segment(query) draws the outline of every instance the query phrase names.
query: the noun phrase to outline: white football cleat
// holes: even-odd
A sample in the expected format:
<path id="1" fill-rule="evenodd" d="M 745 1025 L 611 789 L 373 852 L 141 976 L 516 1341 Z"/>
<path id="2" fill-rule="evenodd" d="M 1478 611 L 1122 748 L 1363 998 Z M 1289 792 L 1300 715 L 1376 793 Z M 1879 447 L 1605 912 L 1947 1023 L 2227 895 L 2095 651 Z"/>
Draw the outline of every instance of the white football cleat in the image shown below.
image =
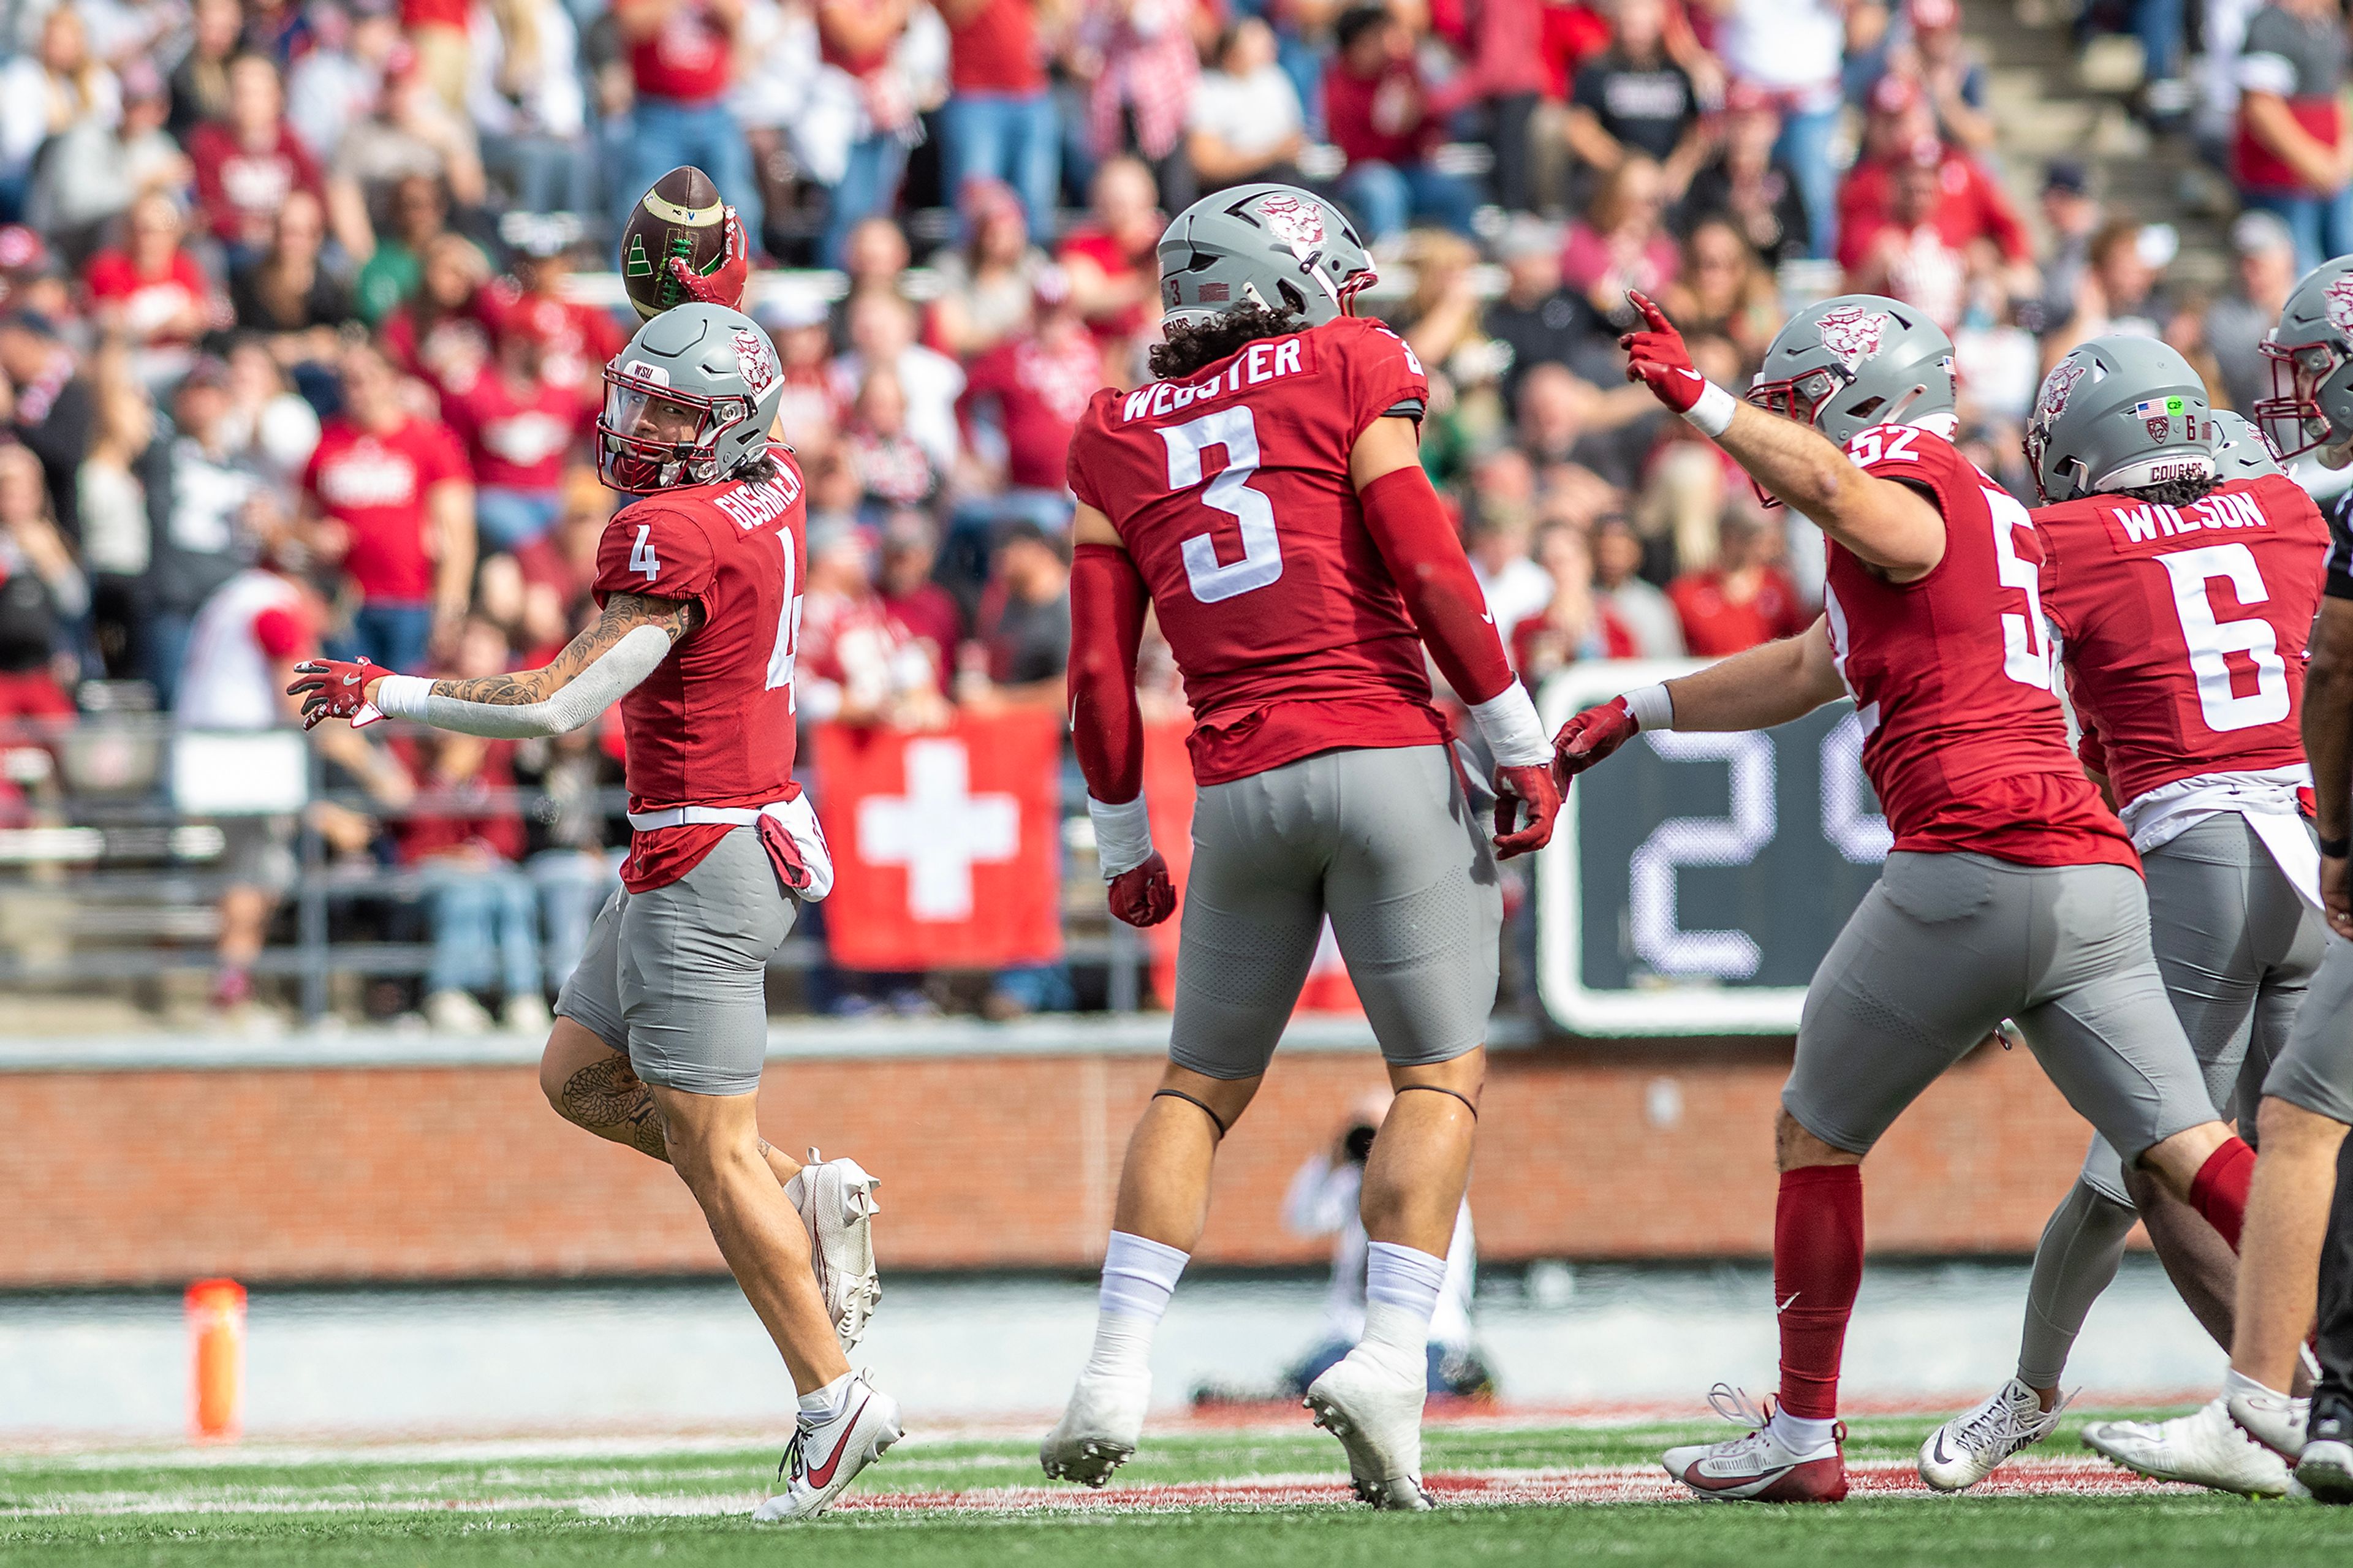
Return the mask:
<path id="1" fill-rule="evenodd" d="M 2159 1423 L 2117 1422 L 2094 1423 L 2083 1431 L 2085 1445 L 2125 1467 L 2153 1479 L 2188 1483 L 2247 1496 L 2280 1497 L 2288 1491 L 2288 1470 L 2281 1458 L 2254 1441 L 2234 1425 L 2220 1395 L 2191 1415 Z"/>
<path id="2" fill-rule="evenodd" d="M 1975 1408 L 1938 1427 L 1920 1447 L 1918 1471 L 1928 1487 L 1946 1493 L 1966 1490 L 1986 1479 L 2002 1461 L 2049 1435 L 2067 1403 L 2064 1399 L 2048 1412 L 2042 1410 L 2037 1392 L 2014 1376 L 2000 1390 Z"/>
<path id="3" fill-rule="evenodd" d="M 761 1503 L 752 1515 L 755 1521 L 773 1522 L 811 1519 L 826 1511 L 854 1478 L 902 1436 L 899 1405 L 893 1398 L 871 1386 L 863 1369 L 852 1373 L 839 1411 L 828 1419 L 814 1420 L 805 1414 L 799 1417 L 794 1437 L 778 1468 L 782 1489 Z"/>
<path id="4" fill-rule="evenodd" d="M 1303 1403 L 1313 1413 L 1314 1424 L 1339 1438 L 1348 1458 L 1353 1488 L 1359 1499 L 1380 1510 L 1423 1511 L 1434 1506 L 1421 1485 L 1421 1424 L 1427 1394 L 1427 1365 L 1416 1365 L 1407 1377 L 1360 1345 L 1311 1383 Z"/>
<path id="5" fill-rule="evenodd" d="M 2306 1444 L 2309 1401 L 2263 1389 L 2254 1393 L 2233 1393 L 2227 1397 L 2226 1408 L 2232 1420 L 2244 1435 L 2293 1466 Z"/>
<path id="6" fill-rule="evenodd" d="M 1741 1436 L 1712 1444 L 1687 1445 L 1667 1450 L 1661 1461 L 1669 1474 L 1701 1496 L 1715 1500 L 1749 1500 L 1764 1502 L 1838 1502 L 1848 1491 L 1842 1455 L 1843 1425 L 1834 1427 L 1832 1440 L 1814 1450 L 1801 1451 L 1788 1447 L 1771 1427 L 1769 1413 L 1751 1404 L 1740 1392 L 1719 1383 L 1709 1394 L 1710 1404 L 1719 1415 L 1754 1428 Z"/>
<path id="7" fill-rule="evenodd" d="M 1133 1374 L 1107 1374 L 1082 1370 L 1062 1417 L 1040 1445 L 1039 1459 L 1046 1476 L 1099 1489 L 1136 1450 L 1150 1397 L 1149 1371 Z"/>
<path id="8" fill-rule="evenodd" d="M 845 1354 L 860 1342 L 882 1291 L 875 1266 L 871 1223 L 880 1205 L 873 1193 L 880 1181 L 849 1158 L 823 1161 L 816 1148 L 808 1150 L 808 1163 L 784 1186 L 787 1197 L 800 1215 L 811 1241 L 811 1267 Z"/>

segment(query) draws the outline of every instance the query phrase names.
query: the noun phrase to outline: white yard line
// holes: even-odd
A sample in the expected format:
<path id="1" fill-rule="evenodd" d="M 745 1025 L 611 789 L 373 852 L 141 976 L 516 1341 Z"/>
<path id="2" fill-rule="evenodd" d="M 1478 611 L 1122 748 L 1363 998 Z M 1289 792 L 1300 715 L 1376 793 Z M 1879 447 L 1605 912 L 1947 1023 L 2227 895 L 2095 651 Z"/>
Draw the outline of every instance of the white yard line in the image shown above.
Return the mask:
<path id="1" fill-rule="evenodd" d="M 110 1490 L 0 1510 L 0 1518 L 17 1520 L 179 1515 L 354 1516 L 371 1514 L 567 1512 L 593 1518 L 712 1517 L 748 1512 L 758 1498 L 752 1491 L 692 1494 L 614 1490 L 458 1498 L 411 1496 L 306 1497 L 292 1488 L 263 1488 L 246 1497 L 216 1492 Z M 1171 1511 L 1200 1508 L 1276 1508 L 1346 1502 L 1350 1493 L 1335 1474 L 1300 1473 L 1158 1485 L 1116 1486 L 1099 1490 L 1040 1486 L 853 1493 L 842 1500 L 840 1510 L 852 1513 Z M 1441 1504 L 1455 1506 L 1657 1502 L 1688 1500 L 1689 1495 L 1654 1465 L 1488 1470 L 1431 1476 L 1429 1488 Z M 2011 1461 L 1978 1492 L 1994 1496 L 2108 1495 L 2196 1490 L 2149 1481 L 2094 1458 L 2029 1457 Z M 1931 1497 L 1908 1461 L 1857 1462 L 1849 1471 L 1856 1493 L 1878 1497 Z"/>

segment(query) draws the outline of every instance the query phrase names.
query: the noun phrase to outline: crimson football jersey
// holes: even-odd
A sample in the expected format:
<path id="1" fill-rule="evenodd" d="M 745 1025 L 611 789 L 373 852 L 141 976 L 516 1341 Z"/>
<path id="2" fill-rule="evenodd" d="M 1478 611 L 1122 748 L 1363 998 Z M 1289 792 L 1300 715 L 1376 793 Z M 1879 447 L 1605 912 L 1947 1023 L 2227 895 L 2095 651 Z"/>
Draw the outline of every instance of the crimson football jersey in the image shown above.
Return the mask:
<path id="1" fill-rule="evenodd" d="M 1421 641 L 1369 531 L 1348 472 L 1352 447 L 1372 422 L 1393 411 L 1419 414 L 1428 396 L 1423 370 L 1401 338 L 1371 319 L 1343 317 L 1301 333 L 1255 342 L 1186 380 L 1097 393 L 1078 425 L 1067 462 L 1072 493 L 1110 519 L 1145 582 L 1182 676 L 1197 724 L 1189 743 L 1197 782 L 1205 786 L 1257 773 L 1323 751 L 1443 743 L 1450 730 L 1432 704 Z"/>
<path id="2" fill-rule="evenodd" d="M 659 492 L 627 505 L 609 521 L 599 544 L 595 592 L 599 604 L 617 592 L 701 604 L 704 620 L 620 705 L 626 741 L 626 780 L 632 813 L 690 805 L 757 808 L 794 797 L 795 708 L 792 688 L 806 563 L 804 485 L 797 465 L 786 448 L 771 447 L 779 477 L 761 483 L 730 481 Z M 631 892 L 663 886 L 688 873 L 731 829 L 727 825 L 691 824 L 637 832 L 621 877 Z"/>
<path id="3" fill-rule="evenodd" d="M 1834 657 L 1857 706 L 1864 735 L 1862 763 L 1876 791 L 1898 851 L 1972 851 L 2023 865 L 2139 864 L 2129 841 L 2070 751 L 2040 598 L 2041 548 L 2028 510 L 1937 435 L 1912 426 L 1878 426 L 1857 433 L 1846 448 L 1855 464 L 1877 477 L 1903 481 L 1932 494 L 1947 531 L 1945 556 L 1925 578 L 1901 586 L 1882 579 L 1835 542 L 1829 544 L 1825 612 Z"/>
<path id="4" fill-rule="evenodd" d="M 2155 505 L 2123 496 L 2092 496 L 2033 512 L 2043 539 L 2042 607 L 2059 637 L 2080 719 L 2103 742 L 2116 797 L 2126 803 L 2163 784 L 2200 774 L 2295 767 L 2305 761 L 2298 722 L 2309 633 L 2321 598 L 2328 528 L 2305 490 L 2282 476 L 2230 482 L 2180 508 Z"/>

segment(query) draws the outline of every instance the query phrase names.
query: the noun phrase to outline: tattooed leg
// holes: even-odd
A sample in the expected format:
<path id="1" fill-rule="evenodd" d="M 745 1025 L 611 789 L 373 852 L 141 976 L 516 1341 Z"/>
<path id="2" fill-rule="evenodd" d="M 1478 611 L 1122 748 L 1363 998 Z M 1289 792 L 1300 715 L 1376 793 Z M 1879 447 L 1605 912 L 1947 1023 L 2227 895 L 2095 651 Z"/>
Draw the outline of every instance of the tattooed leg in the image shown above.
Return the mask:
<path id="1" fill-rule="evenodd" d="M 668 1163 L 669 1152 L 661 1118 L 648 1087 L 634 1073 L 628 1058 L 569 1018 L 559 1018 L 543 1059 L 540 1082 L 552 1105 L 564 1118 L 599 1136 Z M 761 1139 L 759 1151 L 780 1184 L 788 1183 L 803 1167 Z"/>

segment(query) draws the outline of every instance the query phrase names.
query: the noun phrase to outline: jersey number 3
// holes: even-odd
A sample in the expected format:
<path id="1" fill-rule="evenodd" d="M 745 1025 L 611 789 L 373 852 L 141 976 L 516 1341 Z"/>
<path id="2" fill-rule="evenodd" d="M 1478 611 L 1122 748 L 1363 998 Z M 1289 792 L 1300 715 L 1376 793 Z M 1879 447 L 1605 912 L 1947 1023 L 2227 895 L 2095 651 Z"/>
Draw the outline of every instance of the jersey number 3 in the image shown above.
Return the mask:
<path id="1" fill-rule="evenodd" d="M 2227 621 L 2217 619 L 2208 585 L 2214 579 L 2228 580 L 2242 606 L 2263 603 L 2270 597 L 2253 552 L 2244 543 L 2229 543 L 2166 553 L 2156 557 L 2168 570 L 2204 722 L 2216 733 L 2228 732 L 2279 722 L 2288 716 L 2290 706 L 2286 669 L 2273 626 L 2260 615 Z M 2244 695 L 2234 693 L 2227 656 L 2235 653 L 2247 657 L 2255 668 L 2255 689 Z"/>
<path id="2" fill-rule="evenodd" d="M 1242 552 L 1239 560 L 1220 563 L 1213 534 L 1206 531 L 1182 540 L 1182 557 L 1192 593 L 1203 604 L 1218 603 L 1275 583 L 1282 574 L 1282 551 L 1270 499 L 1249 484 L 1261 459 L 1254 416 L 1249 406 L 1237 405 L 1158 431 L 1167 448 L 1169 487 L 1175 492 L 1202 484 L 1204 451 L 1213 447 L 1224 448 L 1228 465 L 1201 489 L 1204 505 L 1231 516 L 1239 526 Z"/>

